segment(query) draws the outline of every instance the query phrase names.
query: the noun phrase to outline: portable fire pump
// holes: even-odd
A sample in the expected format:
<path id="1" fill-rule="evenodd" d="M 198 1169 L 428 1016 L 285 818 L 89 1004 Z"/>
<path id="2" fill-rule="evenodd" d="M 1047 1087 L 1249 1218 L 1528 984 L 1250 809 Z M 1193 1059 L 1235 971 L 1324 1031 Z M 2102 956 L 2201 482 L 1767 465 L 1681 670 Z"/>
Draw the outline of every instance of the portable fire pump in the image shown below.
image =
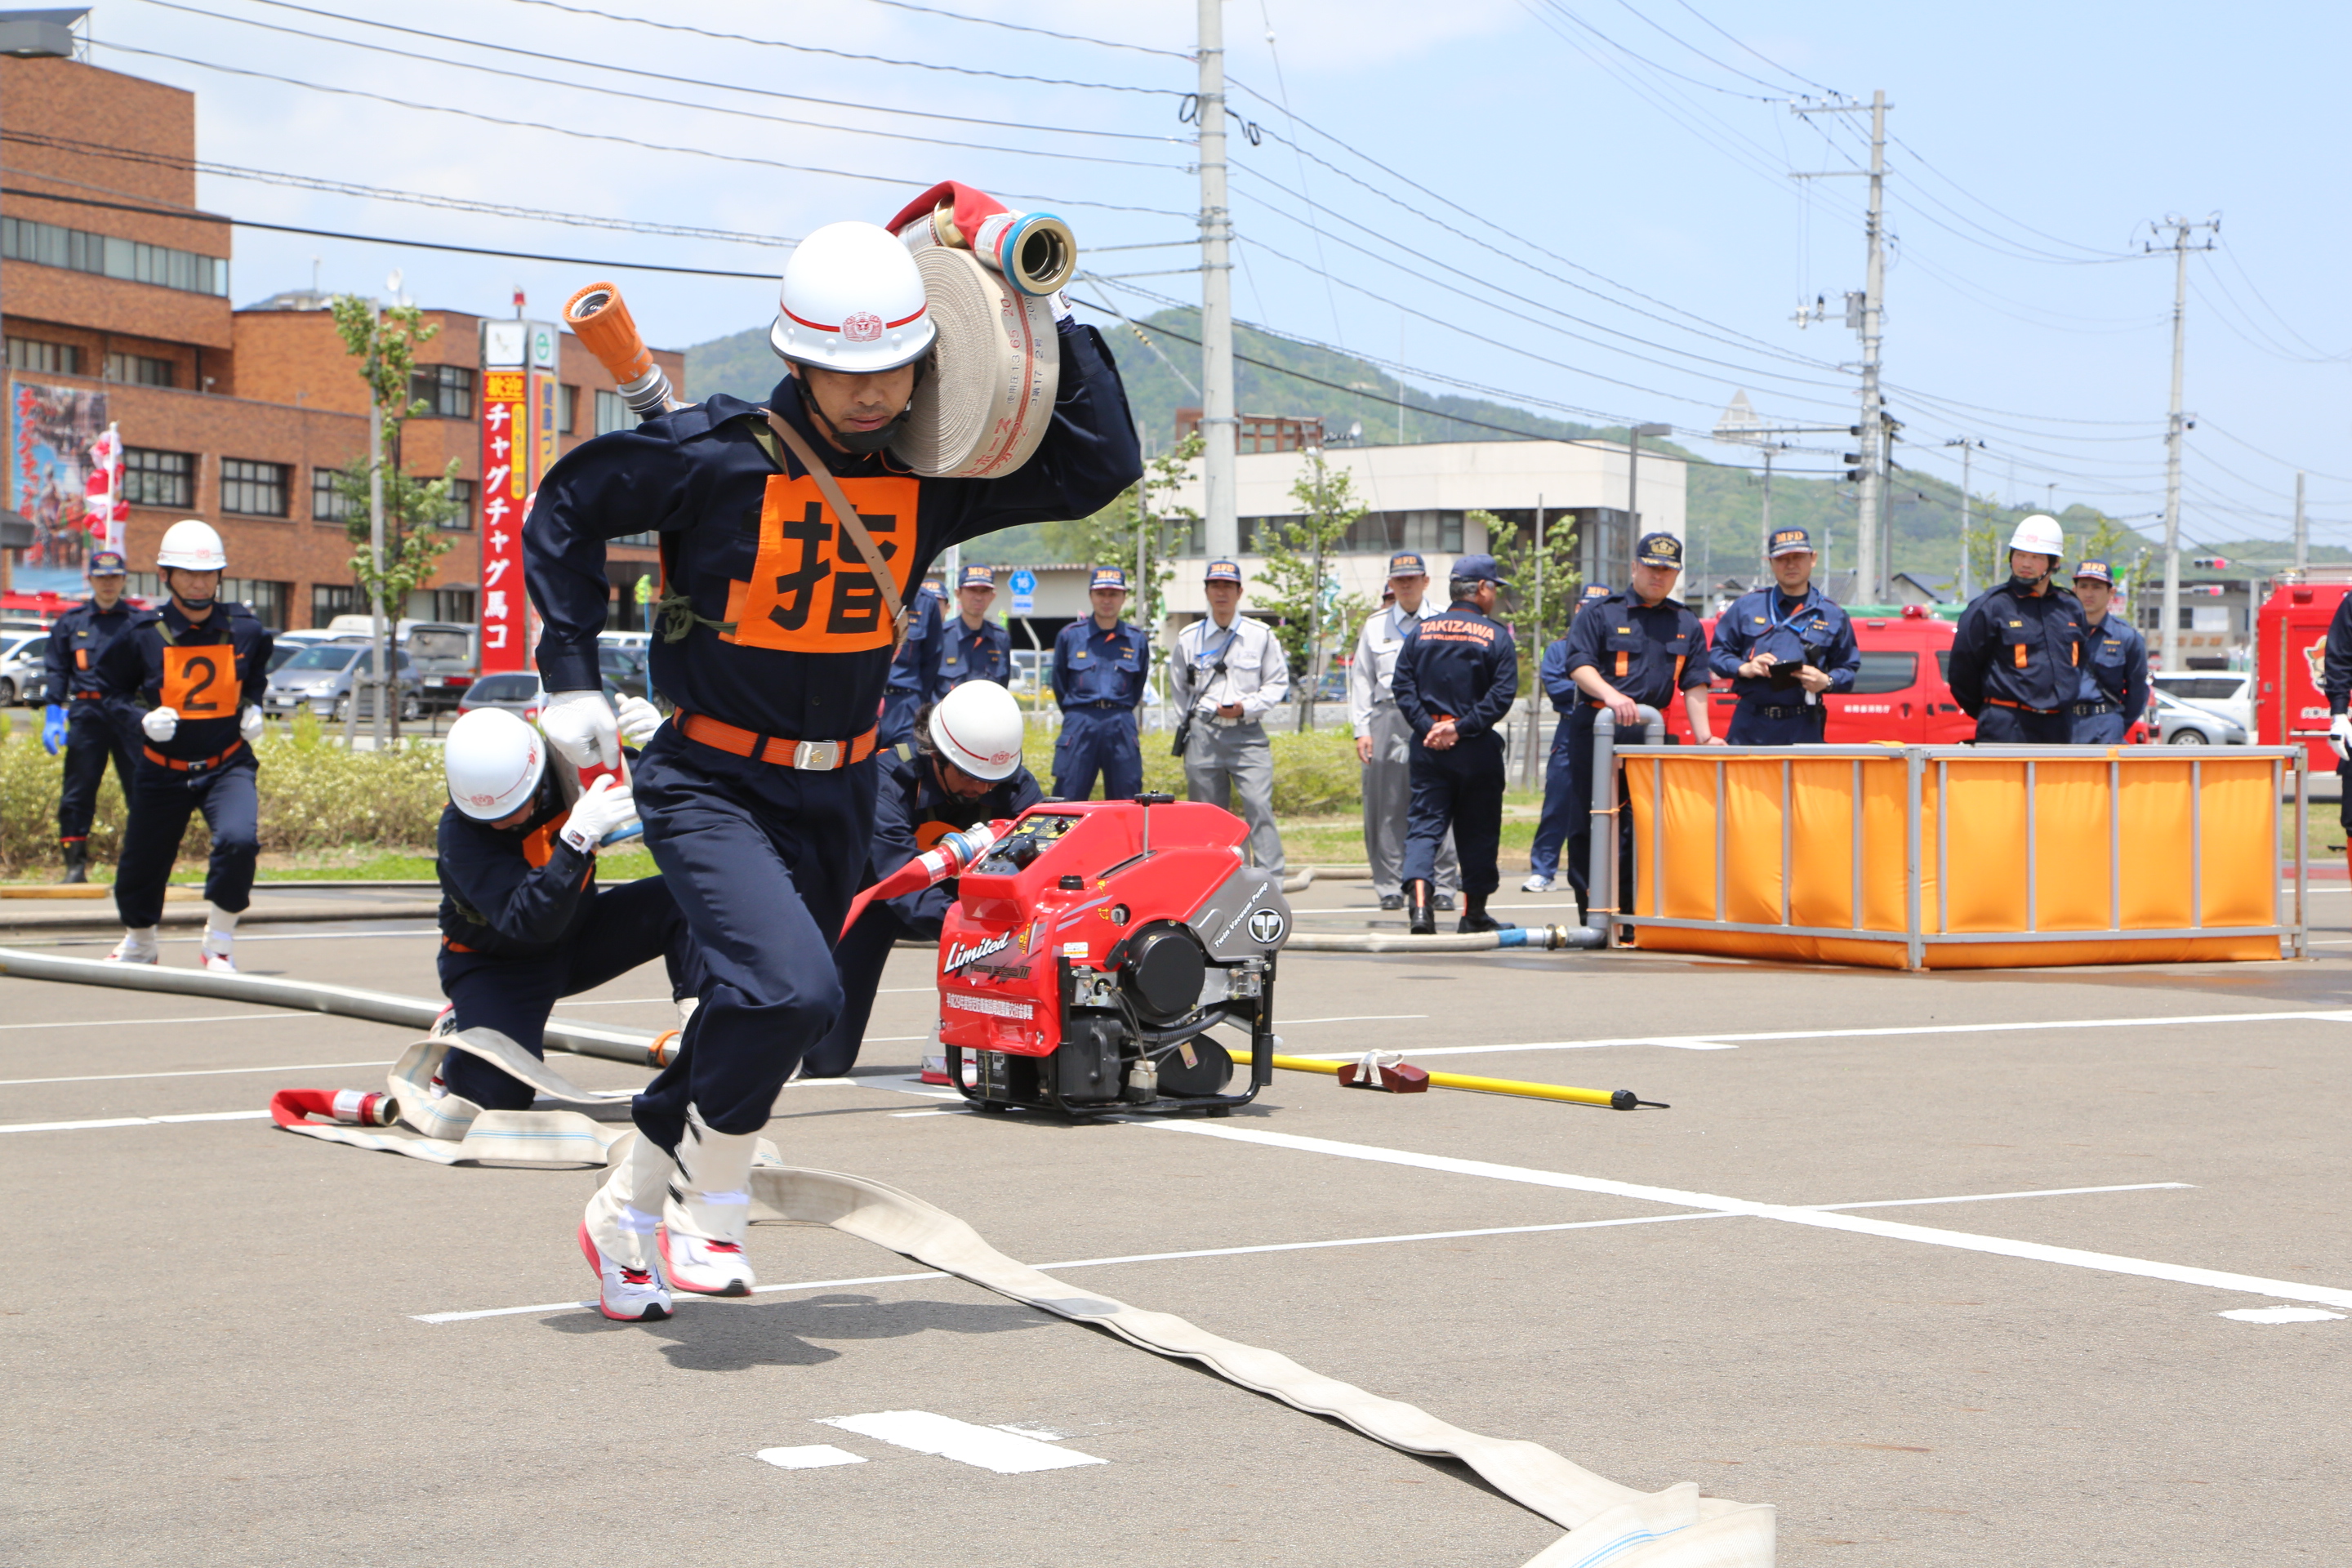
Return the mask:
<path id="1" fill-rule="evenodd" d="M 859 899 L 887 897 L 960 874 L 959 900 L 943 921 L 938 971 L 940 1039 L 951 1080 L 978 1110 L 998 1113 L 1017 1106 L 1073 1115 L 1202 1113 L 1217 1117 L 1250 1101 L 1271 1081 L 1275 966 L 1293 919 L 1277 878 L 1246 864 L 1246 825 L 1220 808 L 1148 793 L 1132 801 L 1041 804 L 1014 819 L 953 834 Z M 1223 1022 L 1249 1032 L 1251 1077 L 1242 1092 L 1226 1092 L 1234 1062 L 1208 1032 Z"/>

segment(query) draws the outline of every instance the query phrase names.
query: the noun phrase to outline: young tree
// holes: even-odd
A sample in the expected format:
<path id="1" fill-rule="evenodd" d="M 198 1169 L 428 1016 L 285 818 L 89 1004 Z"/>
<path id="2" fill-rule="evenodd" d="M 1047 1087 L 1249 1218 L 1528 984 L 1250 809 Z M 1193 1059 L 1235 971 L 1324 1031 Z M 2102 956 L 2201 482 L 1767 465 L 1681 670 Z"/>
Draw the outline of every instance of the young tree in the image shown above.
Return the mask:
<path id="1" fill-rule="evenodd" d="M 1195 432 L 1172 450 L 1148 460 L 1145 477 L 1117 501 L 1088 520 L 1084 558 L 1091 565 L 1124 567 L 1133 584 L 1129 616 L 1149 634 L 1155 634 L 1166 614 L 1167 586 L 1176 574 L 1172 558 L 1184 547 L 1199 512 L 1169 499 L 1186 483 L 1188 468 L 1202 452 L 1202 440 Z"/>
<path id="2" fill-rule="evenodd" d="M 1257 542 L 1266 591 L 1257 596 L 1261 606 L 1279 617 L 1276 634 L 1297 679 L 1307 684 L 1298 700 L 1298 731 L 1312 728 L 1315 693 L 1341 628 L 1358 625 L 1372 605 L 1364 596 L 1344 595 L 1333 567 L 1348 532 L 1367 510 L 1354 495 L 1350 473 L 1328 468 L 1320 447 L 1307 448 L 1306 468 L 1290 489 L 1301 515 L 1264 522 Z"/>
<path id="3" fill-rule="evenodd" d="M 1548 519 L 1540 549 L 1537 544 L 1532 526 L 1522 530 L 1482 510 L 1467 513 L 1465 526 L 1483 522 L 1492 552 L 1508 581 L 1513 607 L 1503 618 L 1511 626 L 1522 663 L 1521 690 L 1530 690 L 1533 670 L 1549 643 L 1565 633 L 1576 609 L 1582 581 L 1577 561 L 1577 536 L 1571 517 Z"/>
<path id="4" fill-rule="evenodd" d="M 351 562 L 354 583 L 370 605 L 381 598 L 388 620 L 397 620 L 412 593 L 428 584 L 453 542 L 441 531 L 459 510 L 451 493 L 460 463 L 453 458 L 439 478 L 428 479 L 405 472 L 401 456 L 403 425 L 428 405 L 410 395 L 416 350 L 441 331 L 412 305 L 396 305 L 379 311 L 372 300 L 345 294 L 332 300 L 331 310 L 338 332 L 383 418 L 383 449 L 372 461 L 381 467 L 383 547 L 380 567 L 371 544 L 371 458 L 362 458 L 335 474 L 334 486 L 344 505 L 347 536 L 357 548 Z M 373 654 L 388 683 L 377 689 L 378 709 L 390 715 L 393 736 L 397 737 L 396 688 L 387 679 L 396 663 L 386 647 Z"/>

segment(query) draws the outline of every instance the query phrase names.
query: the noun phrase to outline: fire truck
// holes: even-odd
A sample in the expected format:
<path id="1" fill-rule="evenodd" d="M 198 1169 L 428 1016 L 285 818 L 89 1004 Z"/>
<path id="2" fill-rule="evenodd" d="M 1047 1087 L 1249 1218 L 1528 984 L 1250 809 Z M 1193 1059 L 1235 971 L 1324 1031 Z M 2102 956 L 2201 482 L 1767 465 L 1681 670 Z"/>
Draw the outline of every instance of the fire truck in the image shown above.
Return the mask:
<path id="1" fill-rule="evenodd" d="M 2278 582 L 2258 612 L 2256 634 L 2256 693 L 2257 744 L 2303 744 L 2313 771 L 2335 772 L 2337 760 L 2327 741 L 2330 710 L 2321 689 L 2326 634 L 2340 602 L 2352 592 L 2352 567 L 2319 568 Z"/>

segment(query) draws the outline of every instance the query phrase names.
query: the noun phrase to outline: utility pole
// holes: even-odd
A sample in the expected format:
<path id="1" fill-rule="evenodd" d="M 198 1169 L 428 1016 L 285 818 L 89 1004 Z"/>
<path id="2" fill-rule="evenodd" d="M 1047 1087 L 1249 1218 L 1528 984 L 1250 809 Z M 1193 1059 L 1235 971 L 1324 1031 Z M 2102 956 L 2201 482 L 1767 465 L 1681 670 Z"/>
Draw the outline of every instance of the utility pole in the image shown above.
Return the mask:
<path id="1" fill-rule="evenodd" d="M 2305 472 L 2298 469 L 2295 478 L 2295 489 L 2294 520 L 2294 569 L 2299 575 L 2307 570 L 2309 538 L 2305 509 Z"/>
<path id="2" fill-rule="evenodd" d="M 1972 452 L 1983 442 L 1961 437 L 1944 442 L 1947 447 L 1957 446 L 1962 450 L 1963 467 L 1960 509 L 1960 544 L 1958 571 L 1957 580 L 1957 596 L 1961 604 L 1972 601 L 1970 576 L 1971 563 L 1969 532 L 1971 521 L 1971 494 Z"/>
<path id="3" fill-rule="evenodd" d="M 1226 184 L 1225 96 L 1221 0 L 1198 0 L 1198 112 L 1202 280 L 1202 372 L 1203 509 L 1207 553 L 1211 559 L 1239 555 L 1236 485 L 1237 456 L 1229 248 L 1231 226 Z"/>
<path id="4" fill-rule="evenodd" d="M 1627 521 L 1627 554 L 1625 565 L 1630 576 L 1632 559 L 1640 538 L 1638 503 L 1638 459 L 1640 440 L 1646 437 L 1664 437 L 1672 434 L 1672 425 L 1653 423 L 1629 426 L 1628 436 L 1629 460 Z"/>
<path id="5" fill-rule="evenodd" d="M 2210 235 L 2218 231 L 2218 216 L 2195 225 L 2176 215 L 2153 226 L 2173 229 L 2172 247 L 2176 258 L 2176 288 L 2173 311 L 2170 401 L 2167 439 L 2167 479 L 2164 533 L 2164 572 L 2160 607 L 2160 668 L 2179 670 L 2178 646 L 2179 611 L 2179 539 L 2181 462 L 2184 434 L 2189 424 L 2183 408 L 2185 331 L 2186 273 L 2189 234 L 2201 227 L 2210 237 L 2202 248 L 2210 249 L 2214 243 Z M 2157 247 L 2151 243 L 2144 247 L 2152 253 Z"/>
<path id="6" fill-rule="evenodd" d="M 1884 205 L 1885 114 L 1892 106 L 1879 89 L 1867 107 L 1873 120 L 1865 227 L 1867 252 L 1865 280 L 1858 324 L 1863 342 L 1858 437 L 1861 465 L 1857 483 L 1856 598 L 1868 603 L 1883 602 L 1886 595 L 1883 561 L 1889 447 L 1881 388 L 1884 295 Z M 1790 105 L 1796 114 L 1861 112 L 1865 106 L 1855 104 Z M 1793 178 L 1827 177 L 1823 174 L 1800 174 Z M 1849 170 L 1829 172 L 1837 174 L 1865 173 Z"/>

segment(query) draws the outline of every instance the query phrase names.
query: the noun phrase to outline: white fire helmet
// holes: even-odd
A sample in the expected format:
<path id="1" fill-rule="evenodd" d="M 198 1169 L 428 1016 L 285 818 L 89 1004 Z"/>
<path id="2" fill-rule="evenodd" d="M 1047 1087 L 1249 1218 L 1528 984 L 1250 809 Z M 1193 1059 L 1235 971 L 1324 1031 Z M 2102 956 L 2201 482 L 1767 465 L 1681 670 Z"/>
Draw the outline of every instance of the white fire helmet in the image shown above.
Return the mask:
<path id="1" fill-rule="evenodd" d="M 227 561 L 222 541 L 215 529 L 199 519 L 184 519 L 172 524 L 163 533 L 154 561 L 159 571 L 167 568 L 199 571 L 226 571 Z"/>
<path id="2" fill-rule="evenodd" d="M 788 259 L 782 278 L 779 314 L 771 329 L 771 347 L 786 361 L 843 373 L 873 374 L 916 363 L 929 351 L 938 331 L 928 310 L 926 290 L 912 252 L 886 228 L 866 222 L 845 221 L 822 226 L 801 241 Z"/>
<path id="3" fill-rule="evenodd" d="M 493 822 L 512 813 L 532 796 L 545 771 L 546 743 L 535 727 L 506 710 L 483 708 L 462 714 L 451 727 L 445 742 L 445 772 L 450 798 L 463 815 L 478 821 Z"/>
<path id="4" fill-rule="evenodd" d="M 939 755 L 975 778 L 993 783 L 1010 776 L 1021 764 L 1024 719 L 1018 701 L 1002 684 L 974 679 L 954 689 L 932 708 L 928 725 L 929 737 Z"/>
<path id="5" fill-rule="evenodd" d="M 2064 550 L 2063 530 L 2056 520 L 2044 514 L 2032 514 L 2021 520 L 2010 541 L 2009 549 L 2043 554 L 2055 558 L 2063 558 Z"/>

